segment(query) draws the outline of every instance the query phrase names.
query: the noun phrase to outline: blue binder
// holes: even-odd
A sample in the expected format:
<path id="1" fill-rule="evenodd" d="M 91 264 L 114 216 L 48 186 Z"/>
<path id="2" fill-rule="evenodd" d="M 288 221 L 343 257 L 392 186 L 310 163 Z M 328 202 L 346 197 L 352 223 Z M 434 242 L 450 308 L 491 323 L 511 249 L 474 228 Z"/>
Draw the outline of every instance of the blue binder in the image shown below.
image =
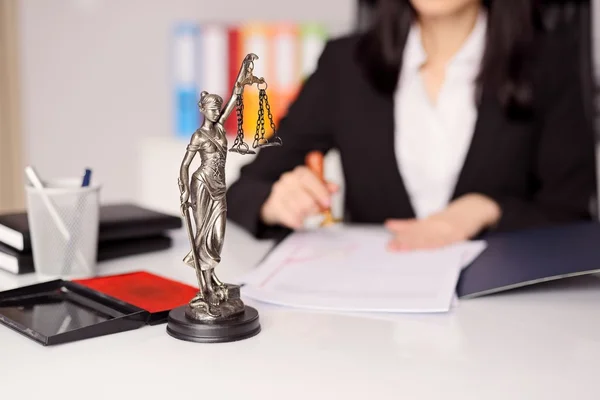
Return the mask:
<path id="1" fill-rule="evenodd" d="M 487 237 L 488 247 L 470 266 L 463 270 L 457 286 L 457 294 L 459 298 L 472 298 L 551 280 L 596 273 L 600 273 L 600 223 L 590 222 L 564 226 L 491 235 Z"/>

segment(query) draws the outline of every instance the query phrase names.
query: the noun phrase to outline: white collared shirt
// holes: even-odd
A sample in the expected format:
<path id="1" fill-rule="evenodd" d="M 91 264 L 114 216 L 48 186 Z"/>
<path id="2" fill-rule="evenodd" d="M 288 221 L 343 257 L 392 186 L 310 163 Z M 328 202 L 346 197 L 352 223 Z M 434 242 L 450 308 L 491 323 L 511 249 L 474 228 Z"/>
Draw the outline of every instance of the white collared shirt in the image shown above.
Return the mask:
<path id="1" fill-rule="evenodd" d="M 419 27 L 415 24 L 408 35 L 398 88 L 395 94 L 395 121 L 396 126 L 395 151 L 399 168 L 417 218 L 424 218 L 445 208 L 448 204 L 452 195 L 470 145 L 477 118 L 477 110 L 475 100 L 475 80 L 479 71 L 485 45 L 485 36 L 487 25 L 486 15 L 482 13 L 468 38 L 447 66 L 444 81 L 437 98 L 437 103 L 433 104 L 428 96 L 420 72 L 420 68 L 426 60 L 426 54 L 422 46 Z"/>

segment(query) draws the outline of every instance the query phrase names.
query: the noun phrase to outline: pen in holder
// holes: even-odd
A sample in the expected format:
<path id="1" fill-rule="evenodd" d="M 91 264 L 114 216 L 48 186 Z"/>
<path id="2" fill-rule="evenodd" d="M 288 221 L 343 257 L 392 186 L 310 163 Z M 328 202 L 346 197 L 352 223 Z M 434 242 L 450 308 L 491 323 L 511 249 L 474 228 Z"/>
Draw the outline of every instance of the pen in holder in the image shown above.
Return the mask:
<path id="1" fill-rule="evenodd" d="M 67 276 L 73 269 L 74 256 L 76 252 L 78 244 L 78 239 L 81 235 L 82 223 L 82 214 L 85 210 L 85 206 L 87 198 L 86 196 L 80 196 L 77 201 L 77 204 L 71 225 L 73 229 L 71 236 L 67 244 L 65 255 L 65 259 L 62 271 L 61 276 Z M 90 185 L 91 177 L 91 170 L 86 168 L 81 187 L 85 188 Z M 91 268 L 85 268 L 91 273 Z"/>
<path id="2" fill-rule="evenodd" d="M 75 180 L 71 179 L 48 182 L 45 186 L 38 175 L 32 167 L 27 167 L 25 172 L 31 184 L 26 187 L 28 210 L 27 214 L 29 222 L 35 270 L 40 276 L 61 277 L 67 274 L 75 276 L 95 276 L 99 222 L 99 186 L 83 186 L 80 179 Z"/>

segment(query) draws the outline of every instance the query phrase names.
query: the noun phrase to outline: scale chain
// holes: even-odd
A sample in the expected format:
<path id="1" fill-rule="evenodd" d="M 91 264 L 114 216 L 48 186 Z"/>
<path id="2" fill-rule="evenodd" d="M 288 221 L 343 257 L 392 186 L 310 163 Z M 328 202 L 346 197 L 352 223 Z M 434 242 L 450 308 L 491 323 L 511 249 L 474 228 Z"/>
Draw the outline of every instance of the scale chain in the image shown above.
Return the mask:
<path id="1" fill-rule="evenodd" d="M 275 135 L 276 128 L 274 122 L 273 116 L 272 115 L 270 106 L 267 95 L 266 90 L 262 89 L 263 95 L 265 101 L 265 105 L 267 112 L 270 124 L 270 126 L 272 130 L 274 135 Z"/>
<path id="2" fill-rule="evenodd" d="M 238 148 L 241 143 L 243 139 L 243 109 L 244 107 L 242 94 L 239 94 L 237 98 L 237 105 L 236 109 L 238 126 L 236 138 L 233 145 L 233 148 Z"/>
<path id="3" fill-rule="evenodd" d="M 263 96 L 263 92 L 261 89 L 259 92 L 259 100 L 258 113 L 256 129 L 253 146 L 255 148 L 259 146 L 260 142 L 264 142 L 264 136 L 265 132 L 264 125 L 264 113 Z"/>
<path id="4" fill-rule="evenodd" d="M 281 139 L 277 136 L 275 124 L 270 105 L 266 91 L 266 88 L 259 88 L 259 97 L 258 112 L 256 128 L 252 147 L 256 148 L 274 146 L 281 146 Z M 244 141 L 243 123 L 243 117 L 244 107 L 242 93 L 237 95 L 236 107 L 237 121 L 237 135 L 230 151 L 234 151 L 243 154 L 255 154 Z M 265 137 L 266 132 L 265 127 L 265 109 L 266 109 L 270 127 L 273 135 L 273 142 Z"/>

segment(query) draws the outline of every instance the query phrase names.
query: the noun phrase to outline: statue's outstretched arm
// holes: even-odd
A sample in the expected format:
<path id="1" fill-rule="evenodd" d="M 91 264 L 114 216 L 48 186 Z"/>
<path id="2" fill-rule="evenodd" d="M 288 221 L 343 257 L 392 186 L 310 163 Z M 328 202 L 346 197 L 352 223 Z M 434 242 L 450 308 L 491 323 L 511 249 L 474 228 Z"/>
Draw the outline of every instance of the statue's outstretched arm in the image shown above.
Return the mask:
<path id="1" fill-rule="evenodd" d="M 244 59 L 235 83 L 229 100 L 222 111 L 219 121 L 223 125 L 235 107 L 238 95 L 242 94 L 245 85 L 250 85 L 256 81 L 256 78 L 252 80 L 253 62 L 259 57 L 250 52 Z"/>

